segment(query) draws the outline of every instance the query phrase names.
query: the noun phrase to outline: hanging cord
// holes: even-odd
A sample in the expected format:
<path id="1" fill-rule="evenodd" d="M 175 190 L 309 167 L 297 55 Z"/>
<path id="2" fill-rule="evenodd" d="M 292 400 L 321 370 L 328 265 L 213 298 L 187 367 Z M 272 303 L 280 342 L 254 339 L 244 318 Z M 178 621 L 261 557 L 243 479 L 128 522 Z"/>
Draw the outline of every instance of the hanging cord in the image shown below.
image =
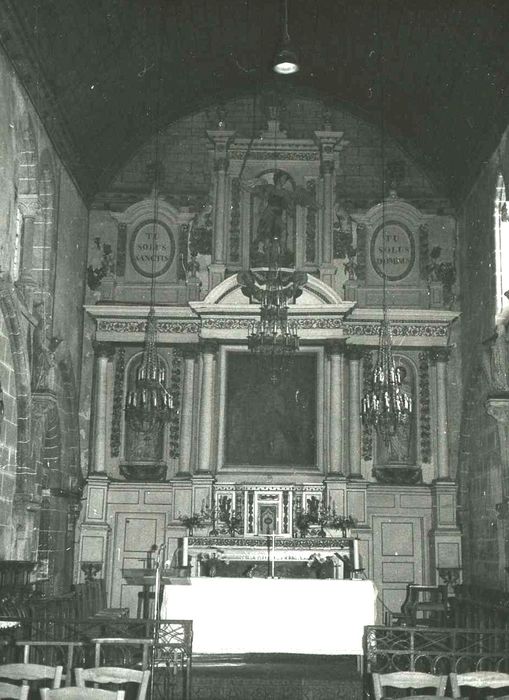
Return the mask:
<path id="1" fill-rule="evenodd" d="M 385 186 L 385 98 L 384 51 L 382 23 L 382 15 L 381 0 L 377 4 L 377 15 L 379 55 L 378 63 L 380 112 L 380 141 L 381 163 L 382 226 L 382 300 L 383 322 L 386 323 L 388 315 L 387 302 L 386 249 L 385 210 L 386 197 Z"/>

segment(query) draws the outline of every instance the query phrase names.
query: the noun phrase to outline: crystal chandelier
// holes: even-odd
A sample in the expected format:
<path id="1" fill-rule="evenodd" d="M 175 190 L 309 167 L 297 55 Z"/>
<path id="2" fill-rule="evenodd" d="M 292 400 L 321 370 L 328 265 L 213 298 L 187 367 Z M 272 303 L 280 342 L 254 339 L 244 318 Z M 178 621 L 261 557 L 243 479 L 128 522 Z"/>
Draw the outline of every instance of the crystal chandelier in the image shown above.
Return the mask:
<path id="1" fill-rule="evenodd" d="M 380 326 L 377 359 L 373 372 L 370 389 L 364 396 L 362 400 L 362 415 L 363 423 L 369 428 L 374 428 L 385 440 L 395 433 L 399 426 L 410 420 L 412 409 L 412 398 L 402 389 L 402 379 L 400 369 L 396 367 L 393 355 L 390 326 L 384 309 L 384 317 Z"/>
<path id="2" fill-rule="evenodd" d="M 247 342 L 249 351 L 274 359 L 292 355 L 299 349 L 299 340 L 296 323 L 289 320 L 288 315 L 289 310 L 288 305 L 290 300 L 294 301 L 301 293 L 301 289 L 307 278 L 307 274 L 288 269 L 281 268 L 279 261 L 279 240 L 274 237 L 268 251 L 268 268 L 257 268 L 239 273 L 238 278 L 244 294 L 260 303 L 260 318 L 249 326 Z"/>
<path id="3" fill-rule="evenodd" d="M 166 370 L 158 356 L 156 344 L 157 329 L 154 306 L 151 306 L 146 323 L 145 346 L 141 363 L 136 370 L 135 383 L 135 389 L 127 393 L 125 409 L 126 420 L 133 429 L 139 432 L 151 432 L 157 429 L 161 424 L 169 421 L 172 415 L 173 403 L 173 397 L 165 386 L 166 380 Z"/>

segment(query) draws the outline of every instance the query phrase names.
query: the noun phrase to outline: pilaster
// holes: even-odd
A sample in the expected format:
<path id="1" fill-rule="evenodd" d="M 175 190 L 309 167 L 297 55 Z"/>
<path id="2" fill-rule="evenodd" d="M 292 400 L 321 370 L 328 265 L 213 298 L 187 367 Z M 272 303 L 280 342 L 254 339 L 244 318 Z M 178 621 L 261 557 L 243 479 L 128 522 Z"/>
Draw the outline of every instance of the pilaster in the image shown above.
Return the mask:
<path id="1" fill-rule="evenodd" d="M 430 540 L 430 552 L 431 580 L 438 580 L 437 570 L 447 568 L 452 569 L 461 568 L 462 563 L 461 550 L 461 533 L 457 525 L 456 513 L 457 503 L 456 499 L 457 487 L 453 481 L 436 481 L 431 485 L 432 507 L 432 528 L 429 534 Z"/>
<path id="2" fill-rule="evenodd" d="M 449 460 L 448 433 L 447 414 L 447 377 L 446 372 L 447 366 L 447 362 L 450 356 L 450 348 L 446 347 L 432 350 L 430 354 L 431 361 L 436 367 L 436 436 L 437 452 L 437 472 L 436 477 L 438 481 L 450 481 Z"/>
<path id="3" fill-rule="evenodd" d="M 84 507 L 82 511 L 83 520 L 81 524 L 78 555 L 79 565 L 79 575 L 83 580 L 84 574 L 83 565 L 89 563 L 102 564 L 102 575 L 105 576 L 108 560 L 110 534 L 111 529 L 107 521 L 107 514 L 108 492 L 110 480 L 104 473 L 95 473 L 88 476 L 84 492 Z"/>

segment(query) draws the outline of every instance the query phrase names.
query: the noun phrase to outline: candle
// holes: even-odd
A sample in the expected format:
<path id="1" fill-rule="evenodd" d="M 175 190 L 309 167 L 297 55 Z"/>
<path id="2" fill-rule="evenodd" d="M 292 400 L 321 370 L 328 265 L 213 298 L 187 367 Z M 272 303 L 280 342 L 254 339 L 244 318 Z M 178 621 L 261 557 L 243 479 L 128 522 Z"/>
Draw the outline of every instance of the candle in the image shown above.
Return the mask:
<path id="1" fill-rule="evenodd" d="M 355 538 L 353 541 L 353 569 L 357 571 L 358 570 L 360 569 L 359 542 L 359 538 Z"/>
<path id="2" fill-rule="evenodd" d="M 185 536 L 182 539 L 182 560 L 181 564 L 184 568 L 188 566 L 188 538 L 189 537 Z"/>

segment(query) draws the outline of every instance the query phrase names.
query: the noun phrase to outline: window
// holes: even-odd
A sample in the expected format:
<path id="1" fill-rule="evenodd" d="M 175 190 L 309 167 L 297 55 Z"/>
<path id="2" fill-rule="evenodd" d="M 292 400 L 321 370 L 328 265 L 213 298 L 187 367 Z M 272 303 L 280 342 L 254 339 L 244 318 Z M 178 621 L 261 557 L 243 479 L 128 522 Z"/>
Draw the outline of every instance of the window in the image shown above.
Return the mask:
<path id="1" fill-rule="evenodd" d="M 509 213 L 506 198 L 506 194 L 505 183 L 502 174 L 498 174 L 494 205 L 495 250 L 496 278 L 496 297 L 497 303 L 496 310 L 498 315 L 509 308 L 509 299 L 505 294 L 509 289 Z"/>

